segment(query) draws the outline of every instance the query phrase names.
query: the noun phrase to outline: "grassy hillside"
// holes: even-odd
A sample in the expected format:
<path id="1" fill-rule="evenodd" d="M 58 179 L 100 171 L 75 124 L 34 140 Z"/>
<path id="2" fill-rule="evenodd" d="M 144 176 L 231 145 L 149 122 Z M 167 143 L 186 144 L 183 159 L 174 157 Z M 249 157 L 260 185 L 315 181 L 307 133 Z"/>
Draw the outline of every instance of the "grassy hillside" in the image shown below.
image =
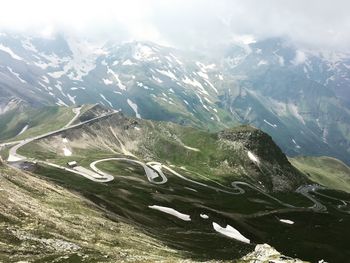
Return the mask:
<path id="1" fill-rule="evenodd" d="M 345 164 L 339 160 L 329 157 L 321 156 L 323 157 L 300 157 L 290 158 L 291 163 L 297 168 L 306 174 L 313 181 L 329 188 L 334 189 L 345 191 L 350 193 L 350 168 Z"/>
<path id="2" fill-rule="evenodd" d="M 146 177 L 142 166 L 122 160 L 105 161 L 98 164 L 98 168 L 112 175 L 114 180 L 107 183 L 97 183 L 67 171 L 40 164 L 34 166 L 33 174 L 82 196 L 105 212 L 108 216 L 138 229 L 143 235 L 153 237 L 163 246 L 179 252 L 180 258 L 190 258 L 194 260 L 230 260 L 240 258 L 253 250 L 256 244 L 268 243 L 284 254 L 316 262 L 322 259 L 335 262 L 342 262 L 350 256 L 346 246 L 349 242 L 348 226 L 350 221 L 339 219 L 346 217 L 346 206 L 338 206 L 350 198 L 345 193 L 329 190 L 322 195 L 311 199 L 307 196 L 293 190 L 300 186 L 311 182 L 291 164 L 269 135 L 251 126 L 244 126 L 225 130 L 218 133 L 212 133 L 171 123 L 128 118 L 118 112 L 95 122 L 88 123 L 30 143 L 21 149 L 18 153 L 65 166 L 68 161 L 77 161 L 79 165 L 88 168 L 91 162 L 110 157 L 126 157 L 130 159 L 137 158 L 141 161 L 158 161 L 176 171 L 180 176 L 168 170 L 163 170 L 168 180 L 165 184 L 152 184 Z M 213 229 L 214 222 L 224 227 L 229 225 L 237 229 L 242 235 L 251 240 L 250 244 L 243 243 L 218 233 Z M 189 216 L 191 220 L 182 220 L 173 215 L 154 210 L 151 206 L 161 206 L 170 208 Z M 244 181 L 250 184 L 241 183 L 242 193 L 232 186 L 232 181 Z M 292 226 L 279 220 L 286 219 L 296 222 Z M 315 250 L 315 245 L 332 249 Z M 71 154 L 65 155 L 64 149 L 69 149 Z M 327 209 L 331 213 L 318 213 Z"/>
<path id="3" fill-rule="evenodd" d="M 59 164 L 64 164 L 68 161 L 75 160 L 88 167 L 89 163 L 103 157 L 111 157 L 117 154 L 123 154 L 127 151 L 142 160 L 149 161 L 159 161 L 179 167 L 184 167 L 190 171 L 196 171 L 191 175 L 199 178 L 229 184 L 233 180 L 244 180 L 268 191 L 281 191 L 294 189 L 307 181 L 306 177 L 293 167 L 279 148 L 268 135 L 250 126 L 246 126 L 227 130 L 217 133 L 212 133 L 171 123 L 130 119 L 118 113 L 108 118 L 91 124 L 75 128 L 27 145 L 18 151 L 23 154 L 41 159 L 46 159 Z M 63 147 L 68 147 L 72 153 L 72 156 L 64 156 Z M 259 159 L 256 163 L 249 158 L 248 151 Z M 63 143 L 63 138 L 68 139 L 67 143 Z"/>
<path id="4" fill-rule="evenodd" d="M 144 234 L 138 229 L 122 222 L 114 215 L 99 208 L 79 195 L 72 193 L 55 184 L 31 175 L 5 167 L 0 165 L 0 182 L 1 186 L 0 197 L 0 262 L 7 262 L 91 262 L 179 262 L 182 256 L 180 252 L 166 247 L 160 242 Z"/>
<path id="5" fill-rule="evenodd" d="M 72 107 L 47 106 L 40 108 L 29 108 L 18 110 L 19 109 L 14 109 L 5 113 L 5 114 L 0 115 L 0 141 L 5 141 L 11 139 L 17 140 L 38 135 L 61 128 L 71 120 L 75 115 L 72 110 Z M 18 135 L 26 126 L 28 127 L 22 134 Z"/>

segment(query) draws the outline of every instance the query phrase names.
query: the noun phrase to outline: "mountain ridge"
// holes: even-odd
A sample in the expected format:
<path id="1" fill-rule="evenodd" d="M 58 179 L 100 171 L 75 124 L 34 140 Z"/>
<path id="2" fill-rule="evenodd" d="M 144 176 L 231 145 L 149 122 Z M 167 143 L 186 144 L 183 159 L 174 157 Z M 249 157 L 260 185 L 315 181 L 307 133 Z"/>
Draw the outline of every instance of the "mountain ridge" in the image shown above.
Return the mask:
<path id="1" fill-rule="evenodd" d="M 2 59 L 0 89 L 2 95 L 1 111 L 5 110 L 7 104 L 14 99 L 21 99 L 32 105 L 76 105 L 88 103 L 99 103 L 142 118 L 169 121 L 214 130 L 231 127 L 242 123 L 252 124 L 270 134 L 282 149 L 290 156 L 301 155 L 326 155 L 333 156 L 349 163 L 350 114 L 346 89 L 348 74 L 349 56 L 345 53 L 319 53 L 299 49 L 280 39 L 272 39 L 249 44 L 242 47 L 233 45 L 223 56 L 209 59 L 192 52 L 184 52 L 147 42 L 135 42 L 120 44 L 111 43 L 99 46 L 83 41 L 68 39 L 63 36 L 49 40 L 21 36 L 1 35 L 0 40 L 1 47 L 0 58 Z"/>

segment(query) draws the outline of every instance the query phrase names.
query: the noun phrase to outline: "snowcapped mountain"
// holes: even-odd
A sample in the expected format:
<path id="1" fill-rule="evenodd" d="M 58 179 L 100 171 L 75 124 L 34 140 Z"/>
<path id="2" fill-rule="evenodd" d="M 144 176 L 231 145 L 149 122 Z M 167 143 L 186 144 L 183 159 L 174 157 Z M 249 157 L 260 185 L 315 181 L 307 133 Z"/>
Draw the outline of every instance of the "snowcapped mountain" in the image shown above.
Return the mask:
<path id="1" fill-rule="evenodd" d="M 0 112 L 4 112 L 20 100 L 33 106 L 44 105 L 68 105 L 90 103 L 98 103 L 121 110 L 127 114 L 141 118 L 172 121 L 212 129 L 218 129 L 241 123 L 250 123 L 270 134 L 288 155 L 331 155 L 349 162 L 350 144 L 350 54 L 319 52 L 300 49 L 281 39 L 270 39 L 245 45 L 231 45 L 224 56 L 209 59 L 202 55 L 178 50 L 147 42 L 114 43 L 98 44 L 59 36 L 49 39 L 1 34 L 0 39 Z"/>
<path id="2" fill-rule="evenodd" d="M 162 120 L 171 120 L 185 123 L 190 122 L 196 123 L 207 122 L 211 127 L 228 125 L 233 121 L 229 114 L 218 107 L 218 89 L 222 87 L 222 75 L 215 65 L 189 59 L 179 51 L 154 44 L 137 42 L 114 45 L 95 46 L 85 42 L 80 42 L 60 37 L 49 40 L 1 35 L 0 40 L 0 55 L 1 63 L 0 67 L 1 81 L 0 86 L 3 101 L 10 101 L 12 97 L 20 98 L 31 104 L 48 104 L 67 105 L 89 103 L 98 103 L 118 109 L 138 117 Z M 225 123 L 220 120 L 226 118 Z"/>
<path id="3" fill-rule="evenodd" d="M 349 162 L 350 142 L 350 112 L 349 108 L 350 94 L 349 88 L 350 84 L 348 76 L 350 72 L 348 67 L 350 55 L 343 53 L 331 53 L 300 50 L 289 43 L 280 39 L 271 39 L 254 43 L 244 47 L 237 46 L 228 51 L 223 63 L 230 70 L 230 75 L 236 77 L 236 88 L 239 87 L 235 94 L 230 90 L 225 91 L 222 101 L 226 108 L 239 118 L 240 122 L 251 123 L 269 133 L 288 155 L 306 154 L 311 155 L 327 155 L 336 156 Z"/>

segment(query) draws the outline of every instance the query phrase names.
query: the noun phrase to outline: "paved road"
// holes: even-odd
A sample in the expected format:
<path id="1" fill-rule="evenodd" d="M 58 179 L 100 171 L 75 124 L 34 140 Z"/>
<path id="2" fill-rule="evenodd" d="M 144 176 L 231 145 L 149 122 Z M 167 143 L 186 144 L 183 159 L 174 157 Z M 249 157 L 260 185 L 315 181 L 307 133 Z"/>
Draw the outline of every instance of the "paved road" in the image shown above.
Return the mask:
<path id="1" fill-rule="evenodd" d="M 44 161 L 39 161 L 41 160 L 35 162 L 39 163 L 44 164 L 52 167 L 61 169 L 65 171 L 69 171 L 70 172 L 84 177 L 92 181 L 97 182 L 103 182 L 105 183 L 114 180 L 114 177 L 112 176 L 107 176 L 100 174 L 92 175 L 93 171 L 86 172 L 75 170 L 75 168 L 72 169 L 59 165 Z"/>
<path id="2" fill-rule="evenodd" d="M 164 184 L 168 181 L 166 177 L 161 170 L 157 165 L 151 165 L 153 164 L 147 165 L 140 161 L 132 159 L 124 158 L 105 158 L 107 159 L 103 159 L 95 161 L 90 164 L 91 169 L 100 174 L 104 174 L 106 176 L 113 176 L 100 170 L 96 167 L 96 164 L 107 161 L 122 161 L 139 164 L 143 167 L 146 176 L 149 181 L 150 182 L 154 184 Z M 160 177 L 160 181 L 155 179 Z"/>
<path id="3" fill-rule="evenodd" d="M 79 175 L 96 182 L 111 182 L 114 178 L 114 176 L 102 171 L 96 167 L 96 164 L 106 161 L 124 161 L 138 164 L 142 166 L 149 181 L 154 184 L 165 184 L 168 180 L 162 171 L 163 168 L 167 170 L 174 175 L 182 179 L 197 185 L 211 189 L 220 192 L 231 194 L 242 194 L 246 191 L 238 185 L 243 185 L 251 188 L 285 206 L 292 208 L 299 208 L 284 202 L 245 182 L 235 181 L 237 182 L 232 182 L 233 191 L 226 190 L 190 179 L 180 174 L 169 167 L 158 162 L 152 162 L 144 163 L 137 160 L 126 158 L 107 158 L 91 162 L 90 167 L 93 171 L 81 169 L 72 169 L 45 161 L 35 160 L 36 162 L 48 165 L 49 166 L 61 169 Z M 76 115 L 61 129 L 30 138 L 19 141 L 9 142 L 1 144 L 0 145 L 1 146 L 15 145 L 9 150 L 8 162 L 12 162 L 30 160 L 30 159 L 17 153 L 17 150 L 30 142 L 71 129 L 82 126 L 83 125 L 112 115 L 116 113 L 116 111 L 91 119 L 75 125 L 70 125 L 80 116 L 80 107 L 75 110 Z M 316 200 L 310 193 L 317 191 L 320 187 L 313 185 L 306 185 L 298 188 L 296 192 L 304 196 L 314 203 L 314 205 L 308 208 L 318 211 L 325 211 L 326 207 Z M 161 180 L 155 180 L 159 178 Z"/>
<path id="4" fill-rule="evenodd" d="M 163 174 L 162 168 L 166 169 L 174 175 L 182 179 L 195 184 L 220 192 L 231 194 L 239 194 L 244 193 L 244 190 L 242 189 L 238 192 L 229 191 L 213 186 L 208 185 L 188 178 L 178 173 L 169 167 L 158 162 L 147 162 L 146 164 L 140 161 L 132 159 L 126 158 L 108 158 L 95 161 L 90 164 L 91 169 L 98 173 L 113 176 L 100 170 L 96 166 L 97 163 L 108 161 L 122 161 L 134 163 L 141 165 L 144 169 L 146 177 L 151 183 L 156 184 L 165 184 L 168 180 L 164 173 Z M 160 181 L 154 179 L 160 177 Z"/>
<path id="5" fill-rule="evenodd" d="M 27 144 L 36 140 L 40 139 L 71 129 L 82 126 L 82 125 L 93 122 L 100 119 L 110 116 L 118 112 L 114 111 L 111 113 L 105 114 L 89 120 L 79 123 L 80 124 L 70 125 L 80 116 L 80 107 L 75 110 L 76 115 L 62 128 L 58 130 L 49 132 L 41 135 L 19 141 L 9 142 L 0 145 L 1 146 L 15 145 L 10 148 L 9 152 L 8 163 L 20 161 L 33 161 L 57 168 L 74 173 L 75 174 L 80 175 L 86 178 L 96 182 L 108 182 L 113 180 L 115 178 L 112 176 L 107 176 L 103 174 L 95 173 L 89 170 L 89 172 L 77 169 L 73 169 L 62 166 L 48 162 L 39 160 L 34 160 L 21 155 L 17 153 L 17 150 Z"/>
<path id="6" fill-rule="evenodd" d="M 309 193 L 311 192 L 315 192 L 320 189 L 322 189 L 324 188 L 318 185 L 303 185 L 305 186 L 301 186 L 295 191 L 300 194 L 301 194 L 307 198 L 315 204 L 311 207 L 310 208 L 316 211 L 322 212 L 327 210 L 327 208 L 317 200 Z"/>
<path id="7" fill-rule="evenodd" d="M 116 113 L 117 112 L 113 112 L 111 113 L 105 114 L 86 121 L 67 127 L 66 126 L 58 130 L 49 132 L 41 135 L 30 138 L 25 139 L 21 141 L 19 141 L 19 144 L 17 144 L 11 148 L 10 147 L 9 153 L 8 162 L 23 161 L 27 159 L 28 158 L 17 153 L 17 150 L 27 144 L 33 141 L 40 139 L 71 129 L 82 126 L 83 125 L 112 115 Z M 76 116 L 72 119 L 76 119 L 77 117 Z"/>
<path id="8" fill-rule="evenodd" d="M 67 127 L 71 126 L 74 121 L 76 121 L 80 114 L 81 110 L 82 107 L 78 107 L 80 108 L 75 108 L 73 109 L 73 113 L 75 113 L 75 115 L 64 127 L 64 128 Z"/>
<path id="9" fill-rule="evenodd" d="M 192 179 L 190 179 L 180 174 L 171 168 L 165 165 L 163 165 L 159 163 L 156 163 L 161 166 L 160 167 L 165 169 L 172 173 L 174 175 L 182 179 L 187 181 L 201 186 L 204 187 L 220 192 L 226 193 L 229 194 L 240 194 L 243 192 L 236 192 L 224 190 L 224 189 L 209 185 L 208 185 L 204 183 L 198 182 Z M 151 162 L 154 163 L 156 162 Z"/>

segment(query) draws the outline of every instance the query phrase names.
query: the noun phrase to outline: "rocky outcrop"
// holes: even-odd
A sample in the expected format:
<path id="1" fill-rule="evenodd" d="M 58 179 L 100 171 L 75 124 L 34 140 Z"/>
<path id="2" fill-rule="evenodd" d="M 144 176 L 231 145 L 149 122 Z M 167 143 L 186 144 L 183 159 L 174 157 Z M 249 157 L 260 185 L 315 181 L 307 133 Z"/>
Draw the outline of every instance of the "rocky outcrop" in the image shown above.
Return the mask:
<path id="1" fill-rule="evenodd" d="M 251 171 L 250 176 L 256 177 L 256 181 L 261 181 L 265 185 L 267 190 L 274 191 L 287 191 L 294 190 L 301 185 L 308 182 L 307 178 L 290 163 L 286 156 L 269 135 L 262 131 L 251 126 L 245 125 L 233 128 L 224 130 L 218 133 L 218 139 L 224 144 L 229 145 L 233 145 L 233 149 L 240 151 L 241 155 L 249 159 L 251 164 L 256 166 L 256 173 Z"/>
<path id="2" fill-rule="evenodd" d="M 304 261 L 297 259 L 291 258 L 283 255 L 275 249 L 269 245 L 267 244 L 258 244 L 255 248 L 255 250 L 242 258 L 242 262 L 246 262 L 263 263 L 306 263 L 306 261 Z"/>

